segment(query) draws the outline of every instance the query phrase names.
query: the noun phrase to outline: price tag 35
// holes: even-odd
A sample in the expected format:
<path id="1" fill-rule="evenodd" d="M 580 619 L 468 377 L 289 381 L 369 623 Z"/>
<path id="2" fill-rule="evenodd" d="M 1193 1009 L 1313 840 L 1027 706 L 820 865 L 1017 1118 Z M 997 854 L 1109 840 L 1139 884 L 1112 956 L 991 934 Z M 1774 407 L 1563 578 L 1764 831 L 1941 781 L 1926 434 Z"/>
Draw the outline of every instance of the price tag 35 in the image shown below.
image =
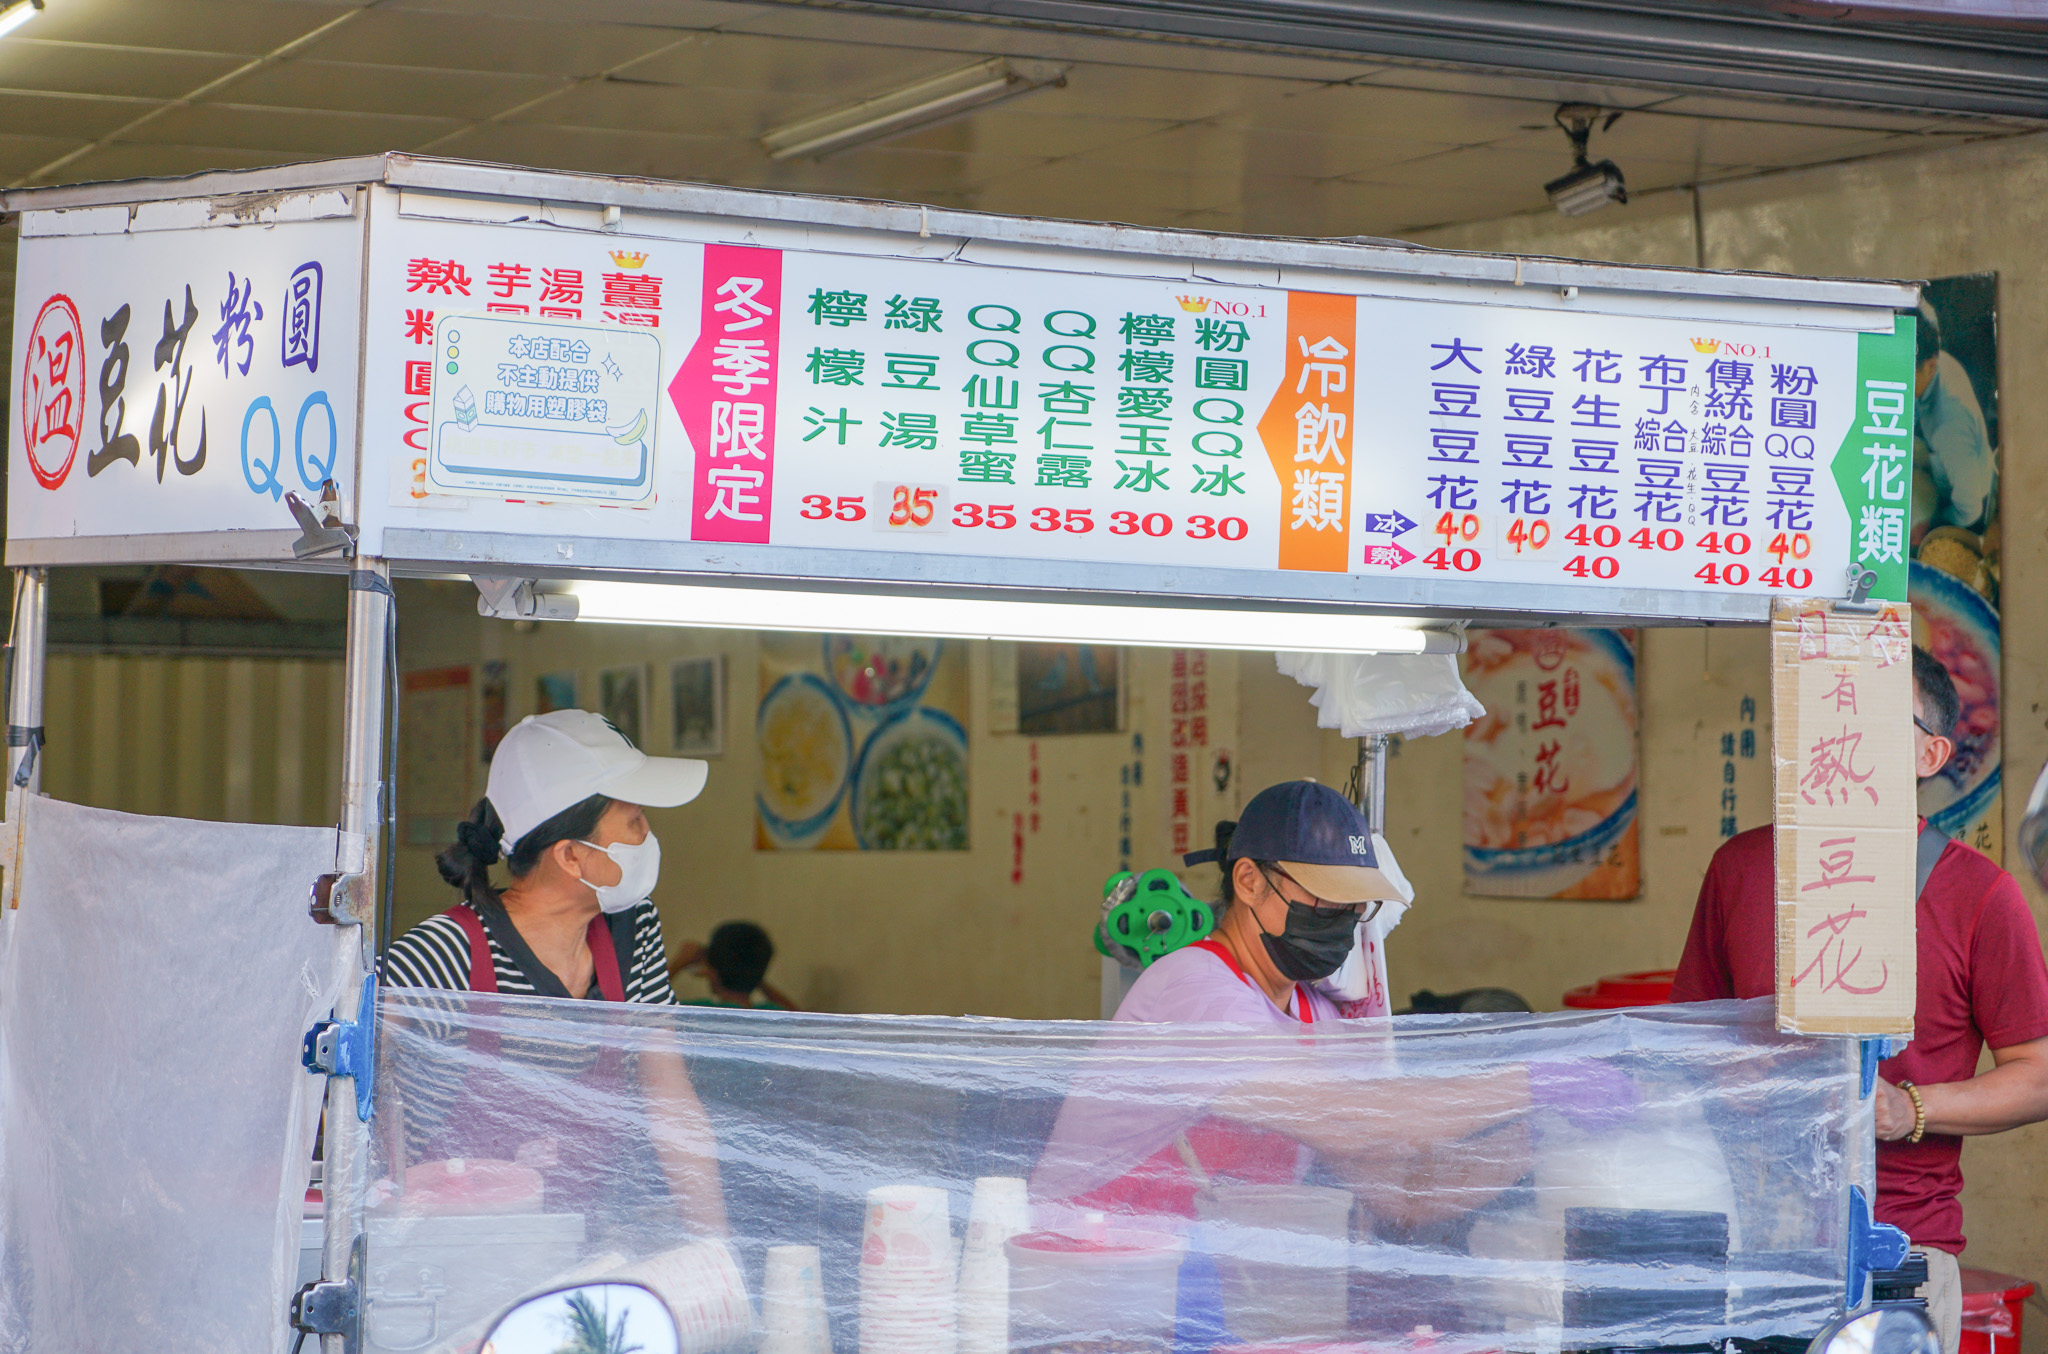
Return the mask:
<path id="1" fill-rule="evenodd" d="M 869 519 L 876 531 L 892 533 L 933 533 L 946 531 L 950 515 L 950 501 L 947 488 L 943 485 L 911 484 L 885 481 L 876 483 L 870 501 Z"/>

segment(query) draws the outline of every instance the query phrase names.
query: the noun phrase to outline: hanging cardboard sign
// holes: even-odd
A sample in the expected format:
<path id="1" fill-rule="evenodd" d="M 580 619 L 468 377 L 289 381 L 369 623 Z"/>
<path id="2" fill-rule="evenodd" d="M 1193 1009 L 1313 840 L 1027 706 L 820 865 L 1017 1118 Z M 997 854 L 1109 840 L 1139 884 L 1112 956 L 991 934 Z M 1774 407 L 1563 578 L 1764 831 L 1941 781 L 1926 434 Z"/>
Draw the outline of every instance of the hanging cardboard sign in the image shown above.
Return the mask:
<path id="1" fill-rule="evenodd" d="M 1780 1029 L 1791 1033 L 1871 1036 L 1912 1034 L 1917 989 L 1914 898 L 1917 815 L 1912 759 L 1913 702 L 1910 607 L 1886 603 L 1874 613 L 1844 613 L 1821 601 L 1779 601 L 1773 611 L 1774 758 L 1776 809 L 1777 994 Z"/>

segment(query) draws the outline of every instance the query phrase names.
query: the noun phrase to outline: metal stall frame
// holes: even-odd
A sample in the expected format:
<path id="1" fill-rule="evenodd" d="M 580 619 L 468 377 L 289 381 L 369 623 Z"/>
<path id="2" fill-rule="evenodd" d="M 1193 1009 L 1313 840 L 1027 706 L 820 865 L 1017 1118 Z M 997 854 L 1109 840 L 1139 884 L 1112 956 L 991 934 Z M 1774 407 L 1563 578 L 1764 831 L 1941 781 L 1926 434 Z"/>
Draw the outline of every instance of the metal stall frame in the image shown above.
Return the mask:
<path id="1" fill-rule="evenodd" d="M 357 928 L 350 977 L 364 992 L 359 1012 L 309 1034 L 309 1066 L 329 1074 L 323 1281 L 302 1294 L 294 1313 L 331 1354 L 359 1344 L 377 903 L 387 869 L 379 837 L 392 809 L 394 767 L 386 763 L 387 683 L 395 615 L 392 577 L 466 575 L 478 581 L 484 615 L 567 619 L 575 610 L 550 601 L 550 580 L 615 580 L 997 601 L 1050 600 L 1128 607 L 1194 605 L 1307 619 L 1382 615 L 1517 625 L 1768 623 L 1772 598 L 1748 593 L 1314 573 L 691 541 L 676 533 L 571 534 L 557 527 L 465 530 L 414 522 L 370 487 L 371 457 L 385 454 L 363 416 L 370 328 L 355 328 L 344 377 L 356 383 L 348 461 L 333 463 L 344 490 L 318 514 L 292 493 L 287 504 L 236 499 L 235 514 L 131 532 L 31 523 L 24 493 L 13 496 L 6 558 L 17 577 L 9 711 L 10 779 L 0 857 L 10 903 L 22 851 L 23 798 L 37 789 L 49 567 L 149 562 L 346 571 L 349 582 L 338 859 L 316 917 Z M 728 241 L 766 248 L 1278 290 L 1329 291 L 1360 297 L 1534 307 L 1568 315 L 1582 298 L 1599 298 L 1602 313 L 1735 321 L 1767 302 L 1793 327 L 1891 333 L 1895 315 L 1913 309 L 1918 288 L 1906 283 L 1788 277 L 1439 252 L 1388 242 L 1274 239 L 1032 219 L 390 155 L 153 181 L 0 192 L 0 211 L 24 213 L 24 239 L 327 220 L 359 222 L 363 247 L 352 305 L 369 314 L 368 243 L 376 210 L 481 226 L 521 225 L 692 245 Z M 1384 822 L 1384 745 L 1361 751 L 1361 792 L 1377 826 Z M 1808 595 L 1845 591 L 1831 582 Z"/>

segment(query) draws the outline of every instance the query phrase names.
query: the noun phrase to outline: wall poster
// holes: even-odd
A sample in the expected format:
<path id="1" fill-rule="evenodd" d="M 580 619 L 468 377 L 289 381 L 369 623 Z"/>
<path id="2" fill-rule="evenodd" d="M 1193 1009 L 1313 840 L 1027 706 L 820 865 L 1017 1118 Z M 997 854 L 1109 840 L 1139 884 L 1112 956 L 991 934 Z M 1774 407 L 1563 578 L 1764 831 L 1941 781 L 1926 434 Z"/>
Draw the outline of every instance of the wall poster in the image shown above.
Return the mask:
<path id="1" fill-rule="evenodd" d="M 2003 849 L 2001 741 L 2000 494 L 1996 273 L 1981 273 L 1934 280 L 1925 286 L 1917 321 L 1910 597 L 1914 614 L 1914 640 L 1944 663 L 1963 702 L 1954 755 L 1941 773 L 1919 786 L 1919 808 L 1937 827 L 1999 860 Z"/>
<path id="2" fill-rule="evenodd" d="M 756 844 L 758 849 L 963 850 L 968 848 L 967 664 L 964 645 L 932 638 L 763 633 L 759 641 L 760 664 L 756 735 L 760 753 Z"/>
<path id="3" fill-rule="evenodd" d="M 1613 629 L 1473 631 L 1463 665 L 1465 682 L 1488 713 L 1465 728 L 1464 845 L 1466 890 L 1480 896 L 1555 899 L 1627 900 L 1640 894 L 1635 631 Z"/>
<path id="4" fill-rule="evenodd" d="M 469 815 L 476 797 L 471 774 L 476 720 L 472 697 L 472 671 L 467 665 L 408 671 L 402 677 L 399 707 L 401 754 L 400 804 L 404 807 L 404 840 L 410 846 L 440 846 L 452 841 L 454 824 Z"/>

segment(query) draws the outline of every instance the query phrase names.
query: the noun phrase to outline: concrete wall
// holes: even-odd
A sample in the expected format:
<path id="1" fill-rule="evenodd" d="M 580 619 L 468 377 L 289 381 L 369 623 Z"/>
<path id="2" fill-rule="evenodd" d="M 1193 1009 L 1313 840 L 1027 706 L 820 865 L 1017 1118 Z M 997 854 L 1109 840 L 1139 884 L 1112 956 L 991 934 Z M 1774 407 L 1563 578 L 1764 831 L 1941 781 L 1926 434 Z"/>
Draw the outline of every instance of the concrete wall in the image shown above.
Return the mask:
<path id="1" fill-rule="evenodd" d="M 1991 270 L 1999 272 L 2004 562 L 2003 585 L 2007 836 L 2048 747 L 2043 675 L 2048 669 L 2048 636 L 2039 624 L 2048 587 L 2048 454 L 2048 393 L 2035 375 L 2048 347 L 2048 140 L 2032 138 L 1762 178 L 1702 191 L 1697 234 L 1690 195 L 1667 194 L 1576 223 L 1552 213 L 1436 231 L 1423 244 L 1642 262 L 1817 274 L 1918 278 Z M 1703 773 L 1684 756 L 1729 697 L 1728 680 L 1762 683 L 1760 650 L 1713 635 L 1711 662 L 1701 665 L 1699 635 L 1669 632 L 1651 635 L 1643 659 L 1648 892 L 1643 903 L 1620 905 L 1594 929 L 1584 906 L 1457 904 L 1458 925 L 1435 926 L 1421 916 L 1389 948 L 1401 972 L 1457 974 L 1459 980 L 1495 972 L 1562 973 L 1589 958 L 1604 970 L 1675 956 L 1685 920 L 1682 902 L 1706 855 L 1698 819 L 1671 816 L 1685 797 L 1670 781 Z M 1969 1263 L 2038 1276 L 2048 1255 L 2048 1173 L 2041 1169 L 2048 1125 L 1972 1142 L 1964 1152 Z M 2029 1322 L 2029 1348 L 2048 1348 L 2036 1318 Z M 2039 919 L 2048 901 L 2028 879 L 2024 882 Z M 1417 790 L 1432 793 L 1438 788 L 1425 776 Z"/>

